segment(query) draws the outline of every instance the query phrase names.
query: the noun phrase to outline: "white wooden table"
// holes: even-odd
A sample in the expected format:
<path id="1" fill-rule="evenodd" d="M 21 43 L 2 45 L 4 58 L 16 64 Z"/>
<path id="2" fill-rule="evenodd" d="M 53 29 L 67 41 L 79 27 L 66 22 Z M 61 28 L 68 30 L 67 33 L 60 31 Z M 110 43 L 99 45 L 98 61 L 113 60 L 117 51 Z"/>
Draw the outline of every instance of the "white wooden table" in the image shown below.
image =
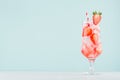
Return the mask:
<path id="1" fill-rule="evenodd" d="M 120 80 L 120 72 L 100 72 L 96 75 L 86 75 L 80 72 L 46 72 L 32 71 L 1 71 L 0 74 L 0 80 Z"/>

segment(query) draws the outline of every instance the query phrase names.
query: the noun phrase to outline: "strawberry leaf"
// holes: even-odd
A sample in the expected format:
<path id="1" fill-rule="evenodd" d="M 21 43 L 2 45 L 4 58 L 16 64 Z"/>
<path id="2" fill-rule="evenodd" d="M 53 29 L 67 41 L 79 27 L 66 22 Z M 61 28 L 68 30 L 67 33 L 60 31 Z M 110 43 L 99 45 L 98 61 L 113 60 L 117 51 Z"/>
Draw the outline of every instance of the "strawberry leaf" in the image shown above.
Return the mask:
<path id="1" fill-rule="evenodd" d="M 100 12 L 97 13 L 100 15 L 102 15 L 102 13 Z"/>
<path id="2" fill-rule="evenodd" d="M 93 15 L 97 14 L 97 11 L 95 11 L 94 10 Z"/>

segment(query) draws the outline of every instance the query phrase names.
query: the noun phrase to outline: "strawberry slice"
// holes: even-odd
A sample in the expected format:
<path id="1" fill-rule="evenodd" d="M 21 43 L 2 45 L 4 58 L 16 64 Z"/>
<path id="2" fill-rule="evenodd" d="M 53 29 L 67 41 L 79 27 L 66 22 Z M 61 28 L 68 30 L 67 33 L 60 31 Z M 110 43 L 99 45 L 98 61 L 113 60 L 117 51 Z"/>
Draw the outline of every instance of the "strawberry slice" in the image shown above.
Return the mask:
<path id="1" fill-rule="evenodd" d="M 90 36 L 92 34 L 92 30 L 89 26 L 85 26 L 83 30 L 82 36 Z"/>
<path id="2" fill-rule="evenodd" d="M 88 58 L 89 56 L 90 58 L 90 54 L 92 54 L 94 50 L 93 51 L 94 48 L 89 45 L 85 43 L 82 45 L 82 51 L 81 49 L 82 54 Z"/>
<path id="3" fill-rule="evenodd" d="M 86 45 L 85 42 L 82 46 L 82 51 L 81 49 L 82 54 L 86 56 L 87 57 L 89 53 L 87 49 L 86 50 Z"/>
<path id="4" fill-rule="evenodd" d="M 100 24 L 98 23 L 101 21 L 101 17 L 102 13 L 100 12 L 97 13 L 96 11 L 94 12 L 93 13 L 93 18 L 92 16 L 93 22 L 94 25 Z"/>
<path id="5" fill-rule="evenodd" d="M 96 49 L 95 47 L 95 52 L 98 54 L 102 53 L 102 48 L 101 47 L 97 47 Z"/>
<path id="6" fill-rule="evenodd" d="M 98 35 L 95 33 L 93 33 L 90 37 L 91 41 L 95 44 L 99 43 L 98 42 Z"/>

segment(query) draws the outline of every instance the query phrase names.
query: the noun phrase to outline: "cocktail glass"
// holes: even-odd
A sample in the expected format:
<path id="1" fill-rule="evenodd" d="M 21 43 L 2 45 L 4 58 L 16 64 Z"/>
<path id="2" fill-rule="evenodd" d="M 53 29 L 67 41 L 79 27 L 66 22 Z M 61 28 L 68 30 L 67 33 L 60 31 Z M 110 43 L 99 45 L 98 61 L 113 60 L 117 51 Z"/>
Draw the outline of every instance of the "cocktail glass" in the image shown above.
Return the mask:
<path id="1" fill-rule="evenodd" d="M 89 74 L 95 74 L 94 71 L 94 70 L 93 66 L 96 59 L 101 53 L 102 51 L 102 45 L 100 41 L 100 29 L 99 25 L 94 25 L 92 21 L 89 20 L 89 18 L 87 18 L 86 22 L 83 23 L 82 32 L 82 46 L 81 51 L 83 55 L 87 58 L 90 64 L 89 70 L 90 68 Z"/>

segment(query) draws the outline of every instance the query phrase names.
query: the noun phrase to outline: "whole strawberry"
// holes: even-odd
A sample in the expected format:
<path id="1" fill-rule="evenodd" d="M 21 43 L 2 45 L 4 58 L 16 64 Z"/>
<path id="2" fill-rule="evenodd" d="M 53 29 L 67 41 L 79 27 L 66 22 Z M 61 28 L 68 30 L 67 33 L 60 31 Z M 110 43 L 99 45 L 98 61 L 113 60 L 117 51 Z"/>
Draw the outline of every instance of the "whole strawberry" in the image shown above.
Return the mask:
<path id="1" fill-rule="evenodd" d="M 101 17 L 102 13 L 100 12 L 95 12 L 97 11 L 93 12 L 93 18 L 92 16 L 93 22 L 94 25 L 100 24 L 98 23 L 101 21 Z"/>

